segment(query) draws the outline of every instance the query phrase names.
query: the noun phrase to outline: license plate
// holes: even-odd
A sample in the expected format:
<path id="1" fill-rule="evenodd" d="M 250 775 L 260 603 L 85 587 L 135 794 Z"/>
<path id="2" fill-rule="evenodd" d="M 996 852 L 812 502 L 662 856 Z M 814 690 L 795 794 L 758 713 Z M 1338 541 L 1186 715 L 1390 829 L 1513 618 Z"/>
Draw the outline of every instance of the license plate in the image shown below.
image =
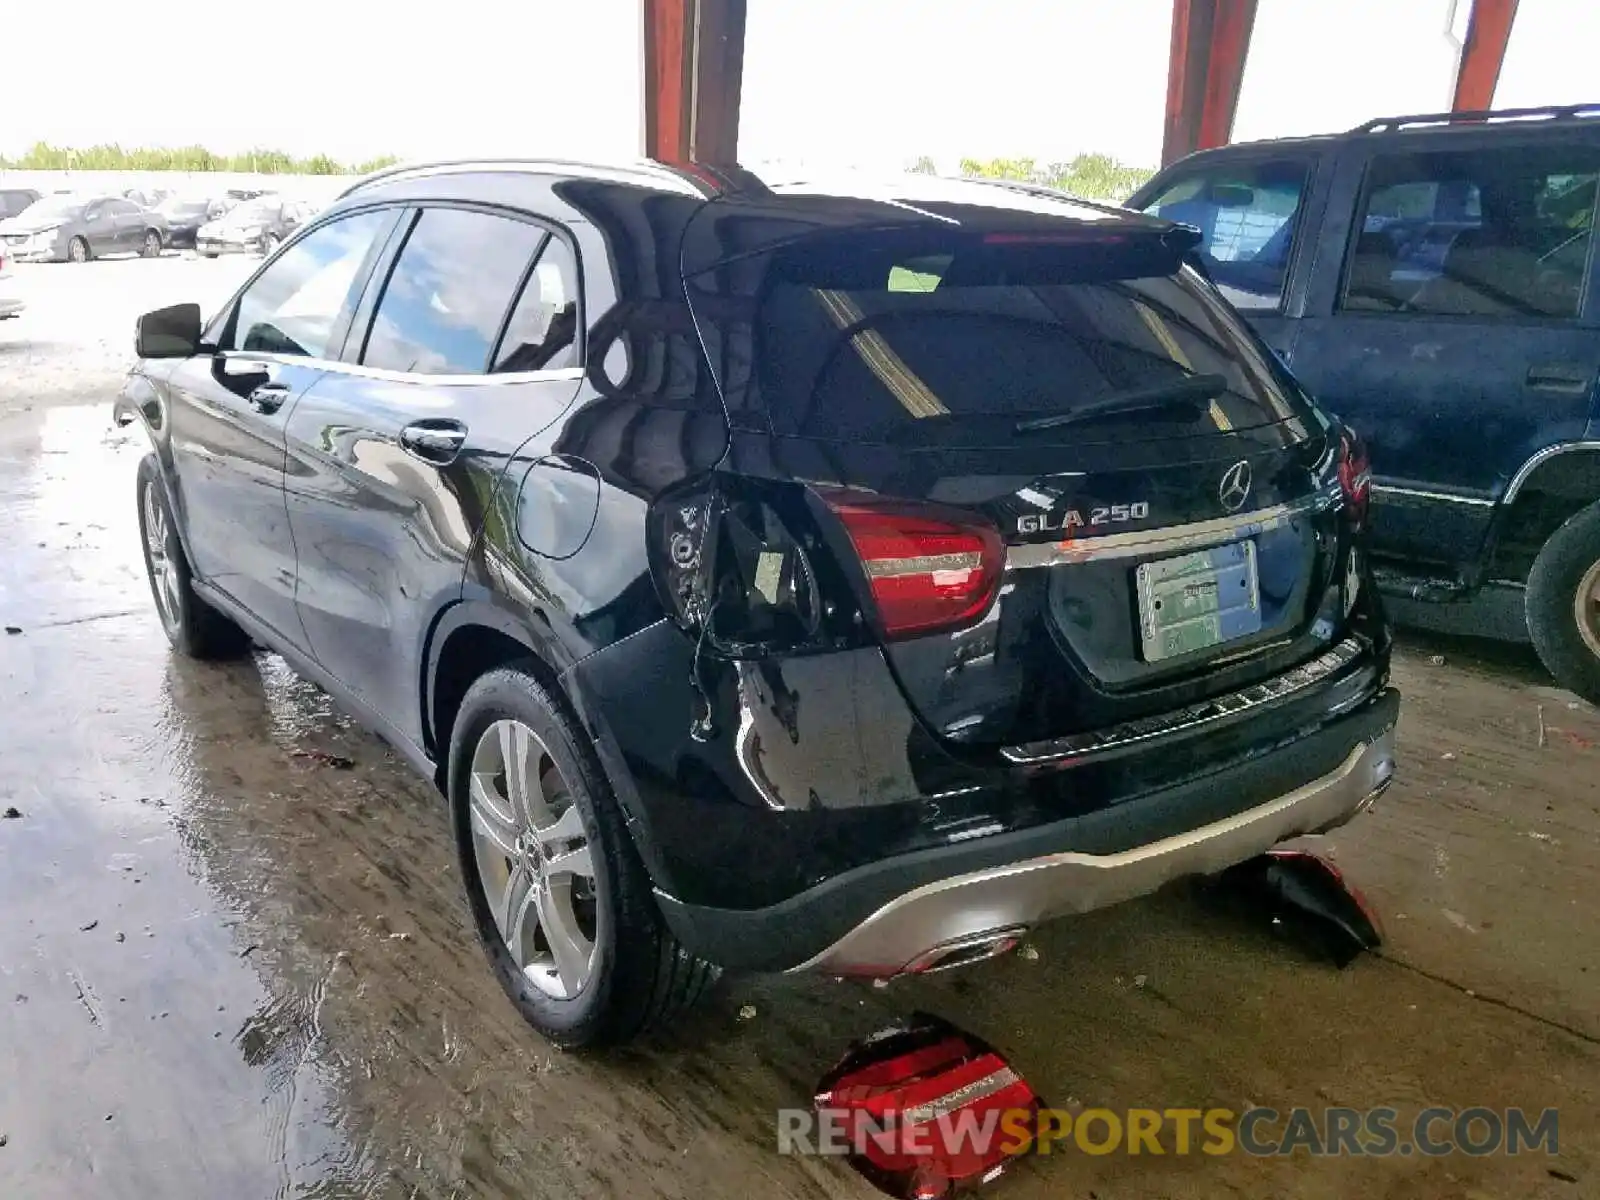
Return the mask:
<path id="1" fill-rule="evenodd" d="M 1156 662 L 1196 652 L 1258 632 L 1262 627 L 1255 541 L 1248 540 L 1138 566 L 1136 574 L 1143 654 L 1146 662 Z"/>

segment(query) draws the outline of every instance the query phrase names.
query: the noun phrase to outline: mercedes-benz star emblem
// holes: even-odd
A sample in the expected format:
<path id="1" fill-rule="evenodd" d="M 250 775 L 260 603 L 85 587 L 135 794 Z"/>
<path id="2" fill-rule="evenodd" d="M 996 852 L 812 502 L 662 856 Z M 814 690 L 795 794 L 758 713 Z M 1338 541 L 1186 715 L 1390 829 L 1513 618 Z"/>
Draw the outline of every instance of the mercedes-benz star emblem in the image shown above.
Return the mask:
<path id="1" fill-rule="evenodd" d="M 1220 501 L 1225 510 L 1230 513 L 1236 512 L 1243 506 L 1249 495 L 1252 483 L 1252 474 L 1249 461 L 1241 460 L 1228 469 L 1223 476 L 1219 488 Z"/>

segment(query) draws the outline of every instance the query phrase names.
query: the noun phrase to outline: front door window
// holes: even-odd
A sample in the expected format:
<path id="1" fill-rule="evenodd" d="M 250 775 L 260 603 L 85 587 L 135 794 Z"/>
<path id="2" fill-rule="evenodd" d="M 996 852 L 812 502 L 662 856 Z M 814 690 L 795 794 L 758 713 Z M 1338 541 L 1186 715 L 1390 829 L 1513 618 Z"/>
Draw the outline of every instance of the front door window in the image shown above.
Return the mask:
<path id="1" fill-rule="evenodd" d="M 1241 310 L 1272 311 L 1282 306 L 1294 240 L 1310 174 L 1309 161 L 1288 159 L 1255 162 L 1234 162 L 1201 168 L 1176 180 L 1142 207 L 1150 214 L 1197 228 L 1202 233 L 1201 253 L 1216 284 L 1229 301 Z"/>
<path id="2" fill-rule="evenodd" d="M 362 276 L 361 269 L 377 238 L 386 230 L 394 215 L 385 211 L 367 211 L 329 223 L 295 243 L 269 265 L 240 297 L 229 337 L 225 338 L 223 348 L 325 359 L 337 358 L 341 347 L 332 345 L 341 317 L 353 303 L 352 291 Z"/>

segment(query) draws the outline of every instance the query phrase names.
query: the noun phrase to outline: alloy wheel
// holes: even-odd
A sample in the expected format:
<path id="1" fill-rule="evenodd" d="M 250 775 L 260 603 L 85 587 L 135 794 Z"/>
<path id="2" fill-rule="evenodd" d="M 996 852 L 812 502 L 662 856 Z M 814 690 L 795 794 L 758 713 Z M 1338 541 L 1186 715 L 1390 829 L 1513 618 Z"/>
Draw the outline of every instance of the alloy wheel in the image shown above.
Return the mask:
<path id="1" fill-rule="evenodd" d="M 160 503 L 154 487 L 145 488 L 143 500 L 145 524 L 145 544 L 148 567 L 161 620 L 168 629 L 176 629 L 180 621 L 181 609 L 178 589 L 179 584 L 172 560 L 168 552 L 169 529 L 164 506 Z"/>
<path id="2" fill-rule="evenodd" d="M 471 762 L 469 811 L 477 875 L 498 931 L 514 962 L 530 983 L 552 998 L 567 1000 L 579 995 L 593 975 L 601 932 L 590 843 L 568 785 L 536 732 L 518 720 L 504 719 L 492 723 L 480 737 Z"/>
<path id="3" fill-rule="evenodd" d="M 1600 659 L 1600 560 L 1596 560 L 1582 577 L 1574 594 L 1573 614 L 1581 637 L 1591 653 Z"/>

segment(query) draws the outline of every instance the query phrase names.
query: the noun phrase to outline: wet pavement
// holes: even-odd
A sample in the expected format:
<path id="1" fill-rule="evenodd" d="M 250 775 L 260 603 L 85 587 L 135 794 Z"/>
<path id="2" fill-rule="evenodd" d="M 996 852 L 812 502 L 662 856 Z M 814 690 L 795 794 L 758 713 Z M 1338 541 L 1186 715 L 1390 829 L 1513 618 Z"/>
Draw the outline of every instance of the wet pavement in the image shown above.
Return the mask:
<path id="1" fill-rule="evenodd" d="M 777 1155 L 775 1110 L 808 1104 L 814 1083 L 850 1041 L 917 1007 L 941 1014 L 997 1044 L 1050 1104 L 1107 1107 L 1559 1107 L 1560 1156 L 1339 1159 L 1061 1154 L 1024 1163 L 992 1193 L 1011 1197 L 1580 1197 L 1600 1194 L 1600 715 L 1552 687 L 1524 651 L 1408 638 L 1395 669 L 1405 699 L 1400 780 L 1375 812 L 1324 842 L 1383 915 L 1388 947 L 1339 972 L 1260 931 L 1204 910 L 1184 889 L 1037 932 L 1029 954 L 884 989 L 810 979 L 730 979 L 673 1031 L 637 1048 L 594 1059 L 556 1053 L 520 1022 L 493 982 L 467 924 L 441 800 L 272 654 L 218 667 L 174 658 L 160 633 L 138 557 L 132 496 L 139 435 L 110 430 L 106 404 L 15 404 L 0 360 L 0 623 L 21 632 L 0 635 L 0 805 L 22 815 L 0 821 L 0 1197 L 836 1197 L 876 1195 L 838 1162 Z"/>

